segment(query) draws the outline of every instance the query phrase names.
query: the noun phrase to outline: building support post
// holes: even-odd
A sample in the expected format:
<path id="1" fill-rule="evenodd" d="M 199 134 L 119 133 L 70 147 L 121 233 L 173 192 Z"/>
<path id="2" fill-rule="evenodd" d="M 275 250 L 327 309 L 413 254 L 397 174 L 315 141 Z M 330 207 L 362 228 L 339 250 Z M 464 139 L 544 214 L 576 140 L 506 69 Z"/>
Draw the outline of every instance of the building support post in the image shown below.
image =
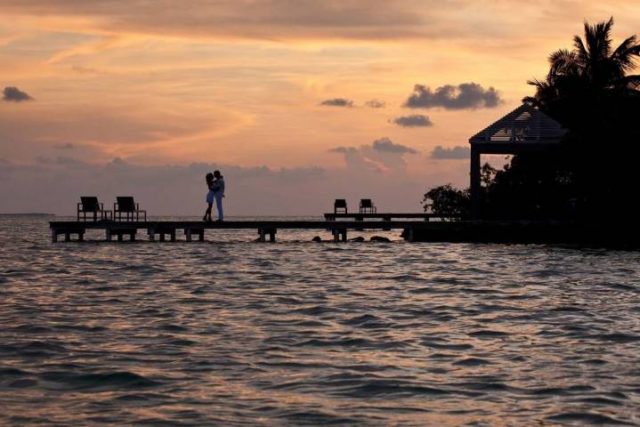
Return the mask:
<path id="1" fill-rule="evenodd" d="M 479 148 L 472 145 L 471 149 L 470 168 L 470 174 L 471 218 L 474 219 L 479 219 L 480 215 L 480 207 L 481 199 L 480 201 L 481 181 L 481 152 Z"/>

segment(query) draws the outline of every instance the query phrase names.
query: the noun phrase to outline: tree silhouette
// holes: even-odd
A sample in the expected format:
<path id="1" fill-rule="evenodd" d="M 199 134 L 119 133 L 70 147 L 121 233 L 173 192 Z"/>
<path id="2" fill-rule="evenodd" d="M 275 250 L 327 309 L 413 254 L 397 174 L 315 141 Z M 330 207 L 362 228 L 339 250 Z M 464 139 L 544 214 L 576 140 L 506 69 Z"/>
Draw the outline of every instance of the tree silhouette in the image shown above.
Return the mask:
<path id="1" fill-rule="evenodd" d="M 524 98 L 524 102 L 531 103 L 563 125 L 569 131 L 557 149 L 551 152 L 520 154 L 513 157 L 510 164 L 495 173 L 488 169 L 483 170 L 482 213 L 487 218 L 568 218 L 601 221 L 607 219 L 636 216 L 636 196 L 640 182 L 637 171 L 640 167 L 640 75 L 631 74 L 640 55 L 640 44 L 635 35 L 628 37 L 614 49 L 611 35 L 614 22 L 612 18 L 607 21 L 592 25 L 584 23 L 584 37 L 574 36 L 572 50 L 560 49 L 549 56 L 550 68 L 545 79 L 529 81 L 536 89 L 534 96 Z M 451 188 L 441 187 L 441 191 L 430 194 L 449 197 L 458 204 L 464 192 L 456 193 Z"/>
<path id="2" fill-rule="evenodd" d="M 525 98 L 525 102 L 531 102 L 556 119 L 571 131 L 584 131 L 601 128 L 609 118 L 611 112 L 607 108 L 619 105 L 622 98 L 639 98 L 640 75 L 626 75 L 635 68 L 635 61 L 640 55 L 640 45 L 635 35 L 628 37 L 616 48 L 612 48 L 611 32 L 614 21 L 612 17 L 606 22 L 602 22 L 594 25 L 584 24 L 584 40 L 579 36 L 574 36 L 574 50 L 560 49 L 549 56 L 550 69 L 544 81 L 534 80 L 528 82 L 536 87 L 536 95 Z"/>

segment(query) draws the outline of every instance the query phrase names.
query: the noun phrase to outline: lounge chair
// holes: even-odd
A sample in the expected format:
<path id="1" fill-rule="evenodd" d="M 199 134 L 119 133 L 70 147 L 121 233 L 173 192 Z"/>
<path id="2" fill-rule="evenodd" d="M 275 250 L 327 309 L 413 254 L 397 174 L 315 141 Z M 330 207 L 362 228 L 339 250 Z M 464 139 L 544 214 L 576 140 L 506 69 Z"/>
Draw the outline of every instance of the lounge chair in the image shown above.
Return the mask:
<path id="1" fill-rule="evenodd" d="M 377 210 L 371 199 L 361 199 L 360 202 L 359 209 L 359 213 L 377 213 Z"/>
<path id="2" fill-rule="evenodd" d="M 347 211 L 347 204 L 346 199 L 335 199 L 334 206 L 334 214 L 337 214 L 339 210 L 343 210 L 346 215 Z"/>
<path id="3" fill-rule="evenodd" d="M 116 203 L 114 203 L 114 220 L 119 221 L 123 221 L 123 213 L 124 215 L 124 221 L 140 221 L 140 215 L 143 214 L 143 222 L 147 220 L 146 214 L 146 210 L 139 209 L 139 204 L 135 202 L 133 197 L 129 196 L 119 196 Z"/>
<path id="4" fill-rule="evenodd" d="M 77 222 L 81 221 L 81 216 L 83 221 L 87 221 L 87 213 L 91 214 L 88 220 L 98 221 L 98 219 L 102 220 L 111 219 L 112 217 L 112 211 L 104 210 L 103 203 L 99 202 L 97 197 L 91 196 L 81 196 L 81 202 L 77 204 Z"/>

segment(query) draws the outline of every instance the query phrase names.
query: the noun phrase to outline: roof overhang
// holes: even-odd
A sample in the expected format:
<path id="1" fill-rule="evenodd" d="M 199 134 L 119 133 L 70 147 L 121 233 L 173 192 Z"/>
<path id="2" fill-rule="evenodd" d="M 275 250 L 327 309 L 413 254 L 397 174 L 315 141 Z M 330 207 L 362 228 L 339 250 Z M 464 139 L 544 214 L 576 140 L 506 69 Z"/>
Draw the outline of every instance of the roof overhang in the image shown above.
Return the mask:
<path id="1" fill-rule="evenodd" d="M 490 147 L 494 146 L 500 153 L 511 148 L 515 153 L 526 146 L 540 146 L 537 148 L 545 148 L 559 143 L 567 132 L 559 123 L 533 106 L 525 103 L 478 133 L 469 139 L 469 143 L 473 146 L 483 146 L 483 152 L 490 152 Z"/>

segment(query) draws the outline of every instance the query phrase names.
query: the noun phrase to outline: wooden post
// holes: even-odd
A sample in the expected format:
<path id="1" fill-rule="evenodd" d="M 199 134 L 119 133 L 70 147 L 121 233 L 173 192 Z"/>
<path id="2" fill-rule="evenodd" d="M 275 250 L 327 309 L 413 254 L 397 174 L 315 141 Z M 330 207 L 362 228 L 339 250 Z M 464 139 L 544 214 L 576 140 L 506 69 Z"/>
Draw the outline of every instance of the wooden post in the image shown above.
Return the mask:
<path id="1" fill-rule="evenodd" d="M 51 237 L 52 243 L 57 243 L 58 239 L 57 238 L 58 236 L 57 231 L 56 229 L 52 229 L 51 232 Z"/>
<path id="2" fill-rule="evenodd" d="M 333 229 L 332 232 L 335 243 L 340 241 L 345 242 L 347 241 L 347 229 L 345 228 L 343 229 Z"/>
<path id="3" fill-rule="evenodd" d="M 265 230 L 262 228 L 261 227 L 258 231 L 259 237 L 259 242 L 265 242 Z"/>
<path id="4" fill-rule="evenodd" d="M 185 233 L 187 243 L 192 241 L 192 232 L 190 228 L 186 228 L 184 231 Z"/>
<path id="5" fill-rule="evenodd" d="M 204 241 L 204 234 L 205 232 L 203 227 L 200 231 L 199 229 L 199 241 L 202 242 Z"/>
<path id="6" fill-rule="evenodd" d="M 407 226 L 409 227 L 405 227 L 403 235 L 404 235 L 404 237 L 405 241 L 412 242 L 414 241 L 414 228 L 411 226 Z"/>
<path id="7" fill-rule="evenodd" d="M 472 219 L 478 219 L 480 216 L 480 210 L 481 170 L 481 152 L 479 148 L 472 145 L 471 149 L 470 168 L 470 180 L 471 202 L 471 213 Z"/>

